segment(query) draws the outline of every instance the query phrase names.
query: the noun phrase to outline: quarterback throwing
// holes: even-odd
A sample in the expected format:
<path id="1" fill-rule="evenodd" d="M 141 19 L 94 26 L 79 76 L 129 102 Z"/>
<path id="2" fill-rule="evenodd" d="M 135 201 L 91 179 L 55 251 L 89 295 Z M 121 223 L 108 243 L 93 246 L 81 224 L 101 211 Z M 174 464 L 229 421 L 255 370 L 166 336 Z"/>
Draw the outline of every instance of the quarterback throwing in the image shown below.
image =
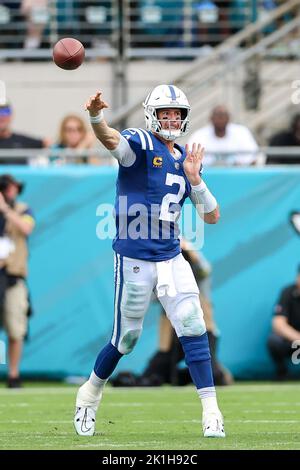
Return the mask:
<path id="1" fill-rule="evenodd" d="M 200 145 L 183 148 L 174 141 L 188 132 L 190 111 L 189 103 L 184 93 L 174 85 L 159 85 L 147 97 L 143 105 L 147 129 L 128 128 L 121 132 L 112 128 L 106 123 L 103 110 L 108 107 L 100 92 L 90 97 L 86 105 L 95 135 L 117 160 L 119 164 L 115 210 L 117 232 L 113 244 L 115 255 L 115 287 L 114 324 L 111 340 L 103 348 L 96 359 L 95 365 L 88 381 L 80 387 L 77 394 L 74 424 L 78 435 L 93 435 L 95 431 L 96 412 L 100 404 L 104 387 L 122 356 L 132 351 L 142 332 L 143 321 L 149 305 L 152 292 L 156 294 L 171 322 L 182 345 L 191 376 L 202 404 L 203 411 L 202 420 L 204 437 L 225 437 L 222 415 L 218 407 L 212 375 L 209 346 L 196 282 L 189 264 L 183 257 L 180 250 L 178 220 L 185 199 L 189 197 L 206 223 L 215 224 L 219 218 L 219 208 L 216 200 L 202 179 L 202 164 L 204 150 Z M 130 231 L 138 214 L 139 236 Z M 126 197 L 127 205 L 121 204 L 121 200 Z"/>

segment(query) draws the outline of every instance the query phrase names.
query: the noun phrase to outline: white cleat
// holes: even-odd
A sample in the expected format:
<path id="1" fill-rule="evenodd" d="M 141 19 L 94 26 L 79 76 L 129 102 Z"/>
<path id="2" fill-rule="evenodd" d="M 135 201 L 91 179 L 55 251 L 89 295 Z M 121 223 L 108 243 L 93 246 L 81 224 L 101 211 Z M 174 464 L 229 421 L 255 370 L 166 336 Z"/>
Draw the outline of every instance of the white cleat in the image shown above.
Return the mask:
<path id="1" fill-rule="evenodd" d="M 74 423 L 75 429 L 78 435 L 83 436 L 92 436 L 95 434 L 96 414 L 96 410 L 91 407 L 77 407 L 75 412 Z"/>
<path id="2" fill-rule="evenodd" d="M 74 419 L 74 423 L 75 429 L 78 435 L 83 436 L 92 436 L 95 434 L 96 418 L 96 413 L 102 397 L 102 392 L 97 395 L 91 393 L 91 386 L 88 381 L 79 388 L 76 399 L 76 407 Z"/>
<path id="3" fill-rule="evenodd" d="M 208 412 L 203 414 L 202 422 L 204 437 L 223 438 L 225 437 L 225 435 L 223 419 L 221 412 Z"/>

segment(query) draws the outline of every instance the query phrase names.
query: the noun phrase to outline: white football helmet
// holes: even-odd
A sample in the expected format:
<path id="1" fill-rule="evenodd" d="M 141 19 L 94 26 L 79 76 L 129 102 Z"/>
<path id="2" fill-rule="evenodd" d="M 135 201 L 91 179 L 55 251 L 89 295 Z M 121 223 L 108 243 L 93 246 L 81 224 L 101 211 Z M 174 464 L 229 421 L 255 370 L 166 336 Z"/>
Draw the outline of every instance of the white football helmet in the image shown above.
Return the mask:
<path id="1" fill-rule="evenodd" d="M 185 95 L 178 87 L 171 85 L 159 85 L 153 89 L 153 91 L 149 93 L 143 104 L 147 130 L 154 132 L 158 134 L 165 139 L 172 141 L 179 137 L 183 136 L 188 132 L 189 126 L 190 105 Z M 161 123 L 158 119 L 157 110 L 165 108 L 173 108 L 181 110 L 181 124 L 180 129 L 172 129 L 169 125 L 169 129 L 162 129 Z"/>

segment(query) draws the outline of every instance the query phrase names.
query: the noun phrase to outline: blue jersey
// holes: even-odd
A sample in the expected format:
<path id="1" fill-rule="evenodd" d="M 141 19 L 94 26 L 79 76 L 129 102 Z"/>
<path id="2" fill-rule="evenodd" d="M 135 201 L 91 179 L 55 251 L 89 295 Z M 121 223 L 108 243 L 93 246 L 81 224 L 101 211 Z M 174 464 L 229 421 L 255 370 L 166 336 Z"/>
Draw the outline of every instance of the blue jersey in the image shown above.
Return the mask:
<path id="1" fill-rule="evenodd" d="M 122 132 L 136 156 L 135 162 L 129 167 L 119 165 L 115 211 L 117 233 L 112 246 L 116 252 L 127 257 L 151 261 L 161 261 L 170 259 L 180 253 L 179 230 L 177 222 L 184 202 L 191 192 L 191 186 L 183 170 L 183 162 L 186 156 L 184 148 L 175 143 L 175 147 L 181 154 L 181 158 L 175 159 L 169 151 L 166 145 L 151 133 L 141 129 L 127 129 Z"/>

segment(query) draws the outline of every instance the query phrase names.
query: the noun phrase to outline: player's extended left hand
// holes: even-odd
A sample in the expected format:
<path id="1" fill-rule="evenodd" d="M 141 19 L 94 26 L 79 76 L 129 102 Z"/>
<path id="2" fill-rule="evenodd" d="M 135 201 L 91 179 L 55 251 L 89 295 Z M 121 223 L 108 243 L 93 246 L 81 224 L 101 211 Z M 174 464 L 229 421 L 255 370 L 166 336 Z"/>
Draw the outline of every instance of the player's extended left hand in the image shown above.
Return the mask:
<path id="1" fill-rule="evenodd" d="M 202 145 L 193 143 L 191 151 L 187 143 L 185 147 L 186 153 L 186 157 L 183 163 L 183 167 L 186 175 L 190 183 L 194 186 L 200 184 L 201 181 L 200 172 L 201 167 L 204 156 L 204 147 L 200 146 Z"/>

